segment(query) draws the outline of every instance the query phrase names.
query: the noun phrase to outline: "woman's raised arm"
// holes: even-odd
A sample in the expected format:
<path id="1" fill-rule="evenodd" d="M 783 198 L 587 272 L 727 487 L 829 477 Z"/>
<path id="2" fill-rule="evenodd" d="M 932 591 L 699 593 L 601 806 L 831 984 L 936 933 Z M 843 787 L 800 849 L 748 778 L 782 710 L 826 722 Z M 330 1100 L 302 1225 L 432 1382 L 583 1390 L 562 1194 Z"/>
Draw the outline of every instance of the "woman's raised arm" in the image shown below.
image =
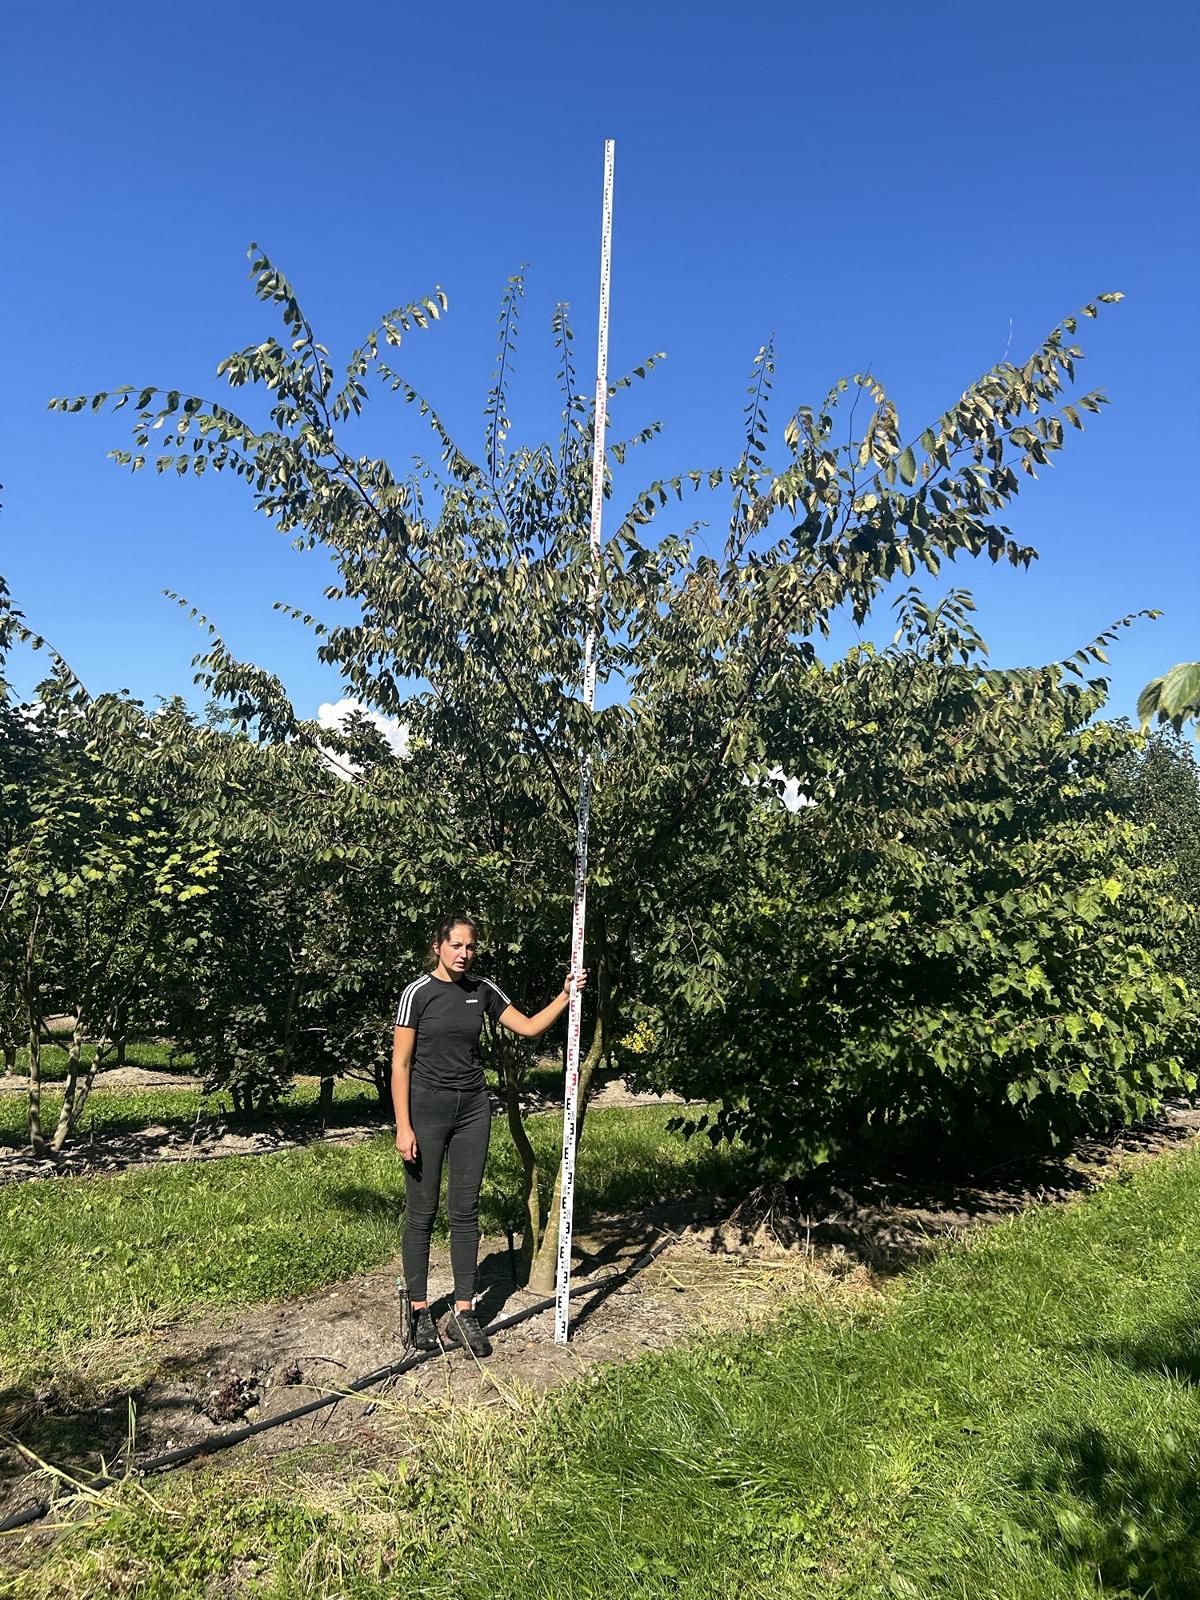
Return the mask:
<path id="1" fill-rule="evenodd" d="M 499 1017 L 499 1023 L 514 1033 L 527 1038 L 536 1038 L 546 1031 L 562 1014 L 569 1004 L 572 985 L 582 991 L 586 982 L 586 970 L 581 970 L 577 976 L 569 974 L 562 990 L 549 1004 L 532 1016 L 526 1015 L 511 1003 Z"/>

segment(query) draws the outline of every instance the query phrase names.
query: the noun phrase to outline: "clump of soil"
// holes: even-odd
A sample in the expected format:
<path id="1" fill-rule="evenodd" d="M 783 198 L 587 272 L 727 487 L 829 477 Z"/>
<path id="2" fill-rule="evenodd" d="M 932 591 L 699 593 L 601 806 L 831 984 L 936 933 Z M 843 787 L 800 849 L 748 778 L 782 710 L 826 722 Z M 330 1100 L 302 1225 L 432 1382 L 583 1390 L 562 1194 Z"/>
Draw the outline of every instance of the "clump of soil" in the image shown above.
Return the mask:
<path id="1" fill-rule="evenodd" d="M 247 1412 L 259 1404 L 259 1373 L 241 1374 L 226 1368 L 211 1369 L 207 1375 L 214 1382 L 199 1405 L 203 1414 L 215 1423 L 228 1423 L 244 1418 Z"/>

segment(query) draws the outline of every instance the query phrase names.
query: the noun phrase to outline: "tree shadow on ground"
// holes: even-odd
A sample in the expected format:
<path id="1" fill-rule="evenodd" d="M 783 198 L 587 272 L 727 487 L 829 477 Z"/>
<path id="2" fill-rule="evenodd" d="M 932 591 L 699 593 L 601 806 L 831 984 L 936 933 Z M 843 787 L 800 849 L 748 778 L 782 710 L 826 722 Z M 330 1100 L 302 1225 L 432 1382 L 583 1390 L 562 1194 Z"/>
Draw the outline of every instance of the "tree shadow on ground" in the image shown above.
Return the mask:
<path id="1" fill-rule="evenodd" d="M 0 1390 L 0 1506 L 49 1497 L 59 1479 L 40 1476 L 40 1462 L 76 1478 L 86 1479 L 104 1472 L 118 1477 L 139 1448 L 137 1419 L 144 1409 L 152 1409 L 163 1386 L 198 1380 L 211 1367 L 223 1360 L 226 1351 L 216 1344 L 184 1355 L 162 1356 L 148 1381 L 131 1389 L 115 1388 L 104 1394 L 85 1397 L 51 1379 L 37 1385 L 16 1385 Z M 183 1412 L 194 1410 L 194 1405 L 182 1403 Z M 174 1411 L 179 1414 L 182 1402 L 174 1400 Z"/>
<path id="2" fill-rule="evenodd" d="M 984 1159 L 939 1165 L 824 1169 L 793 1183 L 766 1183 L 754 1188 L 730 1215 L 721 1242 L 769 1242 L 821 1252 L 839 1249 L 881 1275 L 903 1272 L 925 1258 L 946 1240 L 978 1225 L 995 1222 L 1036 1205 L 1065 1201 L 1098 1186 L 1097 1170 L 1121 1155 L 1158 1152 L 1196 1136 L 1196 1117 L 1181 1107 L 1168 1115 L 1103 1136 L 1087 1135 L 1060 1152 L 1019 1155 L 991 1165 Z"/>
<path id="3" fill-rule="evenodd" d="M 13 1494 L 38 1472 L 38 1460 L 71 1469 L 74 1463 L 88 1476 L 99 1470 L 100 1457 L 111 1463 L 118 1456 L 128 1437 L 128 1409 L 123 1399 L 120 1406 L 96 1406 L 81 1410 L 62 1409 L 61 1403 L 42 1399 L 29 1391 L 14 1388 L 0 1391 L 0 1507 L 6 1503 L 10 1495 L 21 1501 L 37 1497 L 33 1492 Z M 31 1453 L 26 1456 L 17 1442 Z"/>
<path id="4" fill-rule="evenodd" d="M 166 1160 L 209 1159 L 209 1150 L 222 1154 L 265 1154 L 295 1145 L 318 1144 L 344 1130 L 372 1131 L 383 1123 L 377 1104 L 365 1098 L 337 1101 L 324 1117 L 315 1105 L 286 1108 L 262 1115 L 209 1110 L 197 1118 L 194 1098 L 180 1095 L 191 1102 L 175 1110 L 165 1107 L 151 1120 L 141 1111 L 123 1111 L 110 1103 L 95 1112 L 85 1110 L 83 1125 L 56 1159 L 46 1159 L 34 1176 L 85 1172 L 93 1166 L 109 1170 Z M 27 1129 L 22 1126 L 0 1128 L 0 1156 L 28 1157 Z M 221 1141 L 228 1139 L 257 1141 L 258 1149 L 222 1150 Z"/>
<path id="5" fill-rule="evenodd" d="M 1041 1534 L 1042 1549 L 1065 1571 L 1099 1594 L 1168 1600 L 1200 1600 L 1200 1481 L 1193 1452 L 1179 1444 L 1164 1450 L 1161 1439 L 1153 1453 L 1107 1437 L 1099 1428 L 1083 1424 L 1048 1441 L 1055 1457 L 1051 1466 L 1023 1482 L 1022 1487 L 1049 1500 L 1053 1526 Z"/>
<path id="6" fill-rule="evenodd" d="M 376 1184 L 346 1183 L 331 1186 L 323 1195 L 325 1202 L 348 1215 L 396 1222 L 402 1219 L 404 1208 L 403 1187 L 385 1190 Z"/>
<path id="7" fill-rule="evenodd" d="M 1091 1341 L 1088 1348 L 1100 1351 L 1114 1361 L 1137 1373 L 1166 1378 L 1190 1387 L 1200 1386 L 1200 1321 L 1190 1316 L 1182 1316 L 1160 1328 L 1144 1333 L 1136 1339 L 1119 1339 Z"/>
<path id="8" fill-rule="evenodd" d="M 1021 1487 L 1035 1492 L 1037 1505 L 1049 1498 L 1052 1526 L 1039 1528 L 1042 1546 L 1068 1573 L 1098 1582 L 1101 1594 L 1152 1600 L 1200 1600 L 1200 1448 L 1193 1391 L 1200 1383 L 1200 1326 L 1186 1310 L 1128 1338 L 1081 1339 L 1076 1348 L 1094 1357 L 1100 1355 L 1147 1390 L 1168 1425 L 1149 1441 L 1119 1436 L 1092 1423 L 1065 1428 L 1043 1440 L 1050 1463 L 1027 1473 Z M 1197 1274 L 1180 1272 L 1181 1300 L 1193 1304 Z"/>

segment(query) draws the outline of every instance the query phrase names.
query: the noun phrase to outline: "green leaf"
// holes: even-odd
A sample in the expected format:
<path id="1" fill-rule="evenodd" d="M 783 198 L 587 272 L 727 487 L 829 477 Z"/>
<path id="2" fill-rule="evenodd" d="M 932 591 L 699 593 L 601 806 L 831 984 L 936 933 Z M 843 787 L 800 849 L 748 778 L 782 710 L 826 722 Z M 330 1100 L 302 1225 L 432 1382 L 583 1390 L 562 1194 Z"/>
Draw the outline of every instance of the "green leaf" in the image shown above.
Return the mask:
<path id="1" fill-rule="evenodd" d="M 1144 688 L 1138 700 L 1137 709 L 1143 730 L 1157 713 L 1158 721 L 1170 721 L 1178 730 L 1184 721 L 1200 718 L 1200 662 L 1179 663 L 1162 677 L 1154 680 Z"/>

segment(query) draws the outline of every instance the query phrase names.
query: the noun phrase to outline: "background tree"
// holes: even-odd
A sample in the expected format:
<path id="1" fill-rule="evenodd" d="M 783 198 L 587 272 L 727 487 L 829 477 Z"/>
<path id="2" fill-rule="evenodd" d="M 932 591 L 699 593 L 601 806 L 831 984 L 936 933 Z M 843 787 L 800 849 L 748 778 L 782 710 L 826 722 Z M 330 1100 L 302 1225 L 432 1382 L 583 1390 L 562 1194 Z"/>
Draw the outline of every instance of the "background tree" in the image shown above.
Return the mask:
<path id="1" fill-rule="evenodd" d="M 154 791 L 143 759 L 153 735 L 141 706 L 123 696 L 89 697 L 62 659 L 55 656 L 51 673 L 38 685 L 36 707 L 9 707 L 9 725 L 18 735 L 5 742 L 5 763 L 20 771 L 19 793 L 6 783 L 6 832 L 3 868 L 5 992 L 20 998 L 29 1057 L 29 1132 L 35 1155 L 59 1151 L 78 1125 L 97 1070 L 128 1027 L 145 1026 L 156 993 L 147 976 L 156 970 L 168 928 L 180 907 L 205 890 L 212 852 L 179 844 L 171 802 Z M 66 1077 L 57 1123 L 49 1138 L 42 1124 L 40 1044 L 45 1018 L 52 1010 L 72 1017 Z M 11 633 L 41 645 L 14 616 Z M 88 1040 L 96 1046 L 86 1067 L 83 1047 Z"/>
<path id="2" fill-rule="evenodd" d="M 24 638 L 24 618 L 12 603 L 7 584 L 0 575 L 0 851 L 6 866 L 20 859 L 27 845 L 31 814 L 30 804 L 45 755 L 45 731 L 39 726 L 38 709 L 18 703 L 5 672 L 14 645 Z M 4 877 L 0 899 L 0 1038 L 6 1074 L 15 1070 L 18 1047 L 30 1045 L 28 964 L 38 936 L 38 917 L 28 921 L 13 903 L 16 883 L 10 868 Z M 40 1015 L 32 1048 L 36 1051 L 41 1035 Z"/>
<path id="3" fill-rule="evenodd" d="M 393 995 L 404 954 L 418 938 L 403 881 L 420 854 L 412 779 L 373 730 L 362 726 L 334 734 L 298 719 L 278 682 L 235 662 L 214 630 L 198 676 L 223 710 L 206 724 L 197 723 L 179 703 L 169 707 L 153 759 L 180 802 L 180 825 L 186 838 L 217 853 L 211 889 L 164 991 L 172 1038 L 193 1052 L 209 1089 L 227 1092 L 237 1112 L 266 1112 L 300 1071 L 321 1078 L 321 1110 L 329 1114 L 335 1078 L 346 1071 L 368 1078 L 386 1098 L 388 1058 L 379 1018 Z"/>
<path id="4" fill-rule="evenodd" d="M 1006 673 L 986 668 L 962 592 L 931 608 L 912 591 L 901 600 L 897 643 L 881 656 L 864 649 L 798 683 L 787 708 L 791 746 L 783 760 L 810 803 L 791 813 L 764 790 L 732 871 L 728 849 L 709 856 L 709 872 L 691 876 L 681 906 L 683 939 L 673 961 L 645 959 L 646 1007 L 631 1044 L 643 1051 L 643 1082 L 678 1087 L 717 1106 L 690 1126 L 751 1144 L 769 1174 L 788 1178 L 826 1160 L 920 1150 L 922 1155 L 1034 1142 L 1145 1115 L 1166 1093 L 1196 1088 L 1197 1024 L 1182 953 L 1197 924 L 1170 870 L 1146 864 L 1147 835 L 1116 779 L 1139 742 L 1126 727 L 1091 722 L 1104 700 L 1104 680 L 1076 681 L 1060 666 Z M 1065 664 L 1074 671 L 1102 655 L 1109 633 Z"/>
<path id="5" fill-rule="evenodd" d="M 1114 773 L 1114 801 L 1147 830 L 1145 858 L 1154 867 L 1166 871 L 1174 896 L 1200 914 L 1200 773 L 1193 748 L 1178 733 L 1162 729 L 1144 739 Z M 1176 957 L 1193 993 L 1200 993 L 1200 929 L 1181 929 Z"/>

